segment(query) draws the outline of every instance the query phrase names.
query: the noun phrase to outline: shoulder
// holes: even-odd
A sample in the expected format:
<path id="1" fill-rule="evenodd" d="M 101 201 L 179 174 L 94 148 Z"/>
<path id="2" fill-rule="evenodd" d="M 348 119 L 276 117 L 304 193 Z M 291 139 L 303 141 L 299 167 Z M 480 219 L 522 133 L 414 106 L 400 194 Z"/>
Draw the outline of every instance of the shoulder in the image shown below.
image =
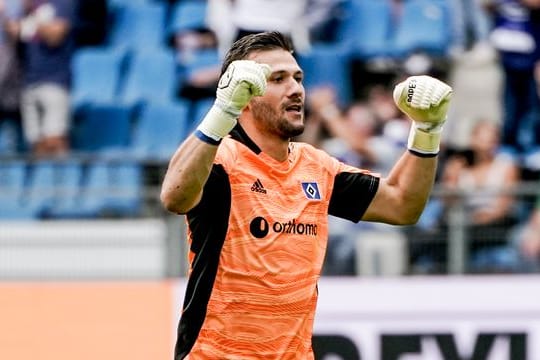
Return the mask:
<path id="1" fill-rule="evenodd" d="M 298 142 L 292 142 L 291 145 L 294 151 L 298 152 L 296 158 L 301 160 L 303 162 L 312 162 L 314 165 L 327 171 L 335 176 L 340 173 L 359 173 L 372 175 L 376 177 L 380 177 L 380 174 L 372 172 L 368 170 L 355 167 L 345 163 L 321 149 L 319 149 L 310 144 Z"/>
<path id="2" fill-rule="evenodd" d="M 224 137 L 219 147 L 216 156 L 215 162 L 219 164 L 228 165 L 235 162 L 237 159 L 240 151 L 239 146 L 240 144 L 236 141 L 228 137 Z"/>

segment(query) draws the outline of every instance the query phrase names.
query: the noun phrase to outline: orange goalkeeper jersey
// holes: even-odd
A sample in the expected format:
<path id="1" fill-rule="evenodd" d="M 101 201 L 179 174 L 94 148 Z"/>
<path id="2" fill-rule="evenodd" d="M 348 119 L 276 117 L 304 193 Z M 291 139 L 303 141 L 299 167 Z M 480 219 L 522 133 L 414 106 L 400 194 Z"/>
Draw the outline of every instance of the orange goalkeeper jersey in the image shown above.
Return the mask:
<path id="1" fill-rule="evenodd" d="M 330 214 L 358 222 L 378 189 L 379 177 L 366 171 L 348 166 L 307 144 L 290 143 L 288 161 L 278 162 L 259 150 L 238 125 L 230 136 L 222 140 L 200 203 L 187 214 L 190 270 L 181 319 L 179 323 L 175 359 L 205 360 L 212 359 L 313 359 L 311 340 L 317 297 L 317 286 L 326 250 L 328 233 L 327 216 Z"/>

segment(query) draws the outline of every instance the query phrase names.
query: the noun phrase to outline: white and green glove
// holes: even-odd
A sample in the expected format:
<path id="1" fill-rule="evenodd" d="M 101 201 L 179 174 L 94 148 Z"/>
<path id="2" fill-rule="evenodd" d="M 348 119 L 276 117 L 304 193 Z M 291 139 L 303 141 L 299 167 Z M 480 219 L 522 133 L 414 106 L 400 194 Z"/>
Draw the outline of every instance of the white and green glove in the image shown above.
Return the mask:
<path id="1" fill-rule="evenodd" d="M 208 143 L 217 145 L 235 126 L 240 115 L 243 109 L 250 101 L 255 96 L 262 96 L 266 90 L 267 78 L 271 72 L 270 66 L 249 60 L 236 60 L 231 63 L 220 79 L 217 87 L 216 98 L 214 104 L 198 126 L 195 135 L 200 139 Z"/>
<path id="2" fill-rule="evenodd" d="M 412 76 L 395 86 L 393 96 L 395 102 L 399 109 L 405 113 L 413 121 L 408 140 L 408 149 L 420 155 L 430 156 L 438 154 L 439 150 L 442 129 L 447 117 L 447 112 L 451 97 L 452 92 L 452 88 L 443 82 L 430 76 L 423 75 L 421 76 Z"/>

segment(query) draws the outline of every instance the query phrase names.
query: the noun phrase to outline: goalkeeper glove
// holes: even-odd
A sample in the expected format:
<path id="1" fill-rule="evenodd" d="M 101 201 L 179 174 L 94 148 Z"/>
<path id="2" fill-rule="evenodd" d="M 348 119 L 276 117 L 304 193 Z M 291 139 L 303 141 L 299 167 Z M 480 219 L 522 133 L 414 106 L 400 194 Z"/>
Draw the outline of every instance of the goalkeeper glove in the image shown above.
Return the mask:
<path id="1" fill-rule="evenodd" d="M 412 76 L 400 83 L 394 88 L 393 97 L 395 102 L 399 109 L 405 113 L 413 121 L 408 140 L 408 148 L 414 152 L 425 155 L 436 155 L 439 151 L 441 135 L 452 93 L 452 88 L 441 81 L 426 75 L 420 76 Z"/>
<path id="2" fill-rule="evenodd" d="M 232 62 L 221 77 L 219 81 L 216 93 L 216 99 L 212 107 L 197 128 L 195 135 L 205 142 L 212 144 L 219 144 L 222 138 L 228 134 L 234 127 L 243 109 L 250 101 L 252 97 L 263 95 L 266 90 L 266 78 L 271 74 L 271 69 L 268 65 L 249 60 L 238 60 Z"/>

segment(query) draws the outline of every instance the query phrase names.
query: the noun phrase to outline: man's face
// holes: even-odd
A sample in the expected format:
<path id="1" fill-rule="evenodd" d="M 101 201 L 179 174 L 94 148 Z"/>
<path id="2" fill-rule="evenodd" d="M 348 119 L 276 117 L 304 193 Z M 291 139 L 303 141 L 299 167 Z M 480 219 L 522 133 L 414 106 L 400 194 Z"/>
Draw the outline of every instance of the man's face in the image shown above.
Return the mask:
<path id="1" fill-rule="evenodd" d="M 303 78 L 303 73 L 293 56 L 289 52 L 279 49 L 277 50 L 262 51 L 251 54 L 247 59 L 267 64 L 271 67 L 272 72 L 268 79 L 266 93 L 262 96 L 253 98 L 247 108 L 252 114 L 258 128 L 263 131 L 271 133 L 283 139 L 287 139 L 301 134 L 304 129 L 304 108 L 305 92 L 302 84 Z"/>

